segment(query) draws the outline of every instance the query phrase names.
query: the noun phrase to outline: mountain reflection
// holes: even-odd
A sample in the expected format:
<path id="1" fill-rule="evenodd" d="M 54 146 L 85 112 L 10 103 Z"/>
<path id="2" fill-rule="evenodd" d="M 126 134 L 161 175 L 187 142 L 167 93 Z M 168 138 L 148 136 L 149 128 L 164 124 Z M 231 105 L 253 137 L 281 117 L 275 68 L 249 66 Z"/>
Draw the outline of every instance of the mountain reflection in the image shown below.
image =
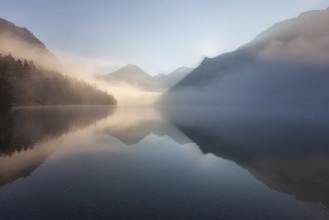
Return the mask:
<path id="1" fill-rule="evenodd" d="M 89 107 L 70 107 L 26 108 L 16 109 L 9 113 L 0 115 L 0 186 L 16 180 L 17 178 L 29 176 L 31 172 L 41 165 L 49 155 L 53 153 L 58 146 L 48 146 L 47 144 L 38 146 L 38 144 L 58 138 L 63 135 L 68 133 L 73 132 L 88 126 L 112 114 L 115 109 L 106 107 Z"/>
<path id="2" fill-rule="evenodd" d="M 184 135 L 174 126 L 166 121 L 159 112 L 159 111 L 153 108 L 120 108 L 120 110 L 115 112 L 111 117 L 111 120 L 108 122 L 106 127 L 101 129 L 98 133 L 105 134 L 114 137 L 118 139 L 122 142 L 127 145 L 132 145 L 137 143 L 150 134 L 154 134 L 158 136 L 168 136 L 176 142 L 182 144 L 190 143 L 191 141 Z"/>
<path id="3" fill-rule="evenodd" d="M 187 136 L 199 146 L 203 153 L 211 153 L 223 158 L 232 160 L 240 166 L 245 168 L 255 177 L 273 189 L 278 190 L 291 195 L 300 200 L 317 203 L 318 201 L 329 209 L 329 139 L 327 133 L 329 129 L 329 118 L 325 114 L 279 113 L 273 113 L 227 111 L 216 109 L 179 109 L 166 109 L 165 113 L 170 120 Z"/>
<path id="4" fill-rule="evenodd" d="M 98 108 L 90 109 L 77 108 L 20 110 L 11 114 L 24 114 L 29 117 L 21 118 L 21 124 L 30 123 L 30 128 L 36 128 L 36 132 L 26 130 L 25 134 L 19 132 L 19 122 L 11 124 L 12 138 L 34 137 L 32 144 L 21 141 L 27 148 L 15 148 L 10 151 L 3 151 L 0 161 L 0 219 L 39 219 L 45 216 L 54 219 L 129 219 L 133 218 L 150 219 L 192 219 L 327 219 L 329 214 L 318 201 L 328 207 L 328 156 L 326 147 L 328 143 L 324 133 L 328 123 L 323 119 L 292 116 L 237 113 L 227 113 L 216 109 L 161 112 L 151 108 L 119 108 L 115 110 Z M 278 191 L 292 195 L 301 200 L 313 202 L 311 203 L 298 201 Z M 32 111 L 40 111 L 38 115 Z"/>

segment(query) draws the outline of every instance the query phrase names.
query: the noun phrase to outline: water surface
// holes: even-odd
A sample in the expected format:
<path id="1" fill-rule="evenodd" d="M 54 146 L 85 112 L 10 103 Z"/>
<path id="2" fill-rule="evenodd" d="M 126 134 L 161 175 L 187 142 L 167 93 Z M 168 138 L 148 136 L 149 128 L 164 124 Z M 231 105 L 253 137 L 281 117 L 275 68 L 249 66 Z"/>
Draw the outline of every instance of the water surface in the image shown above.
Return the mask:
<path id="1" fill-rule="evenodd" d="M 302 114 L 256 113 L 210 109 L 195 109 L 173 108 L 160 111 L 152 108 L 65 107 L 37 108 L 19 109 L 0 117 L 0 219 L 244 219 L 329 219 L 329 139 L 327 135 L 329 120 L 318 114 Z"/>

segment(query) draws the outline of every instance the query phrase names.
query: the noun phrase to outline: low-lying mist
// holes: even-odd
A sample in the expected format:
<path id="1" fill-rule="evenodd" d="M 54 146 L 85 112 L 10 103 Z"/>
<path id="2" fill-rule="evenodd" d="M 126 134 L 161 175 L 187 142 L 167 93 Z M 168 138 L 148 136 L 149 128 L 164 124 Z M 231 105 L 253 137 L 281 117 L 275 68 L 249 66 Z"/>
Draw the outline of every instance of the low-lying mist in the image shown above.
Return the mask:
<path id="1" fill-rule="evenodd" d="M 98 71 L 105 71 L 109 72 L 114 69 L 120 67 L 126 63 L 123 61 L 117 60 L 111 61 L 113 60 L 95 59 L 90 59 L 82 57 L 71 55 L 66 54 L 68 53 L 61 53 L 61 52 L 57 54 L 65 68 L 64 74 L 78 78 L 83 80 L 95 86 L 99 89 L 113 95 L 118 101 L 118 105 L 123 106 L 146 106 L 155 104 L 158 99 L 161 95 L 161 92 L 149 91 L 145 90 L 142 88 L 123 82 L 115 81 L 107 82 L 97 77 L 99 73 Z"/>
<path id="2" fill-rule="evenodd" d="M 38 67 L 51 70 L 57 71 L 65 75 L 77 78 L 77 79 L 82 80 L 114 96 L 118 100 L 118 105 L 125 106 L 142 106 L 153 105 L 161 94 L 158 92 L 145 91 L 142 89 L 126 83 L 107 83 L 95 77 L 98 70 L 108 68 L 109 71 L 121 66 L 126 62 L 120 61 L 108 61 L 100 59 L 90 59 L 82 57 L 70 55 L 66 53 L 58 52 L 55 56 L 42 45 L 29 43 L 17 38 L 10 33 L 0 34 L 1 53 L 6 54 L 10 54 L 18 59 L 22 59 L 32 60 Z"/>
<path id="3" fill-rule="evenodd" d="M 185 86 L 179 87 L 163 97 L 161 102 L 167 105 L 194 105 L 217 106 L 224 108 L 253 109 L 273 110 L 288 109 L 314 109 L 329 108 L 329 104 L 324 101 L 329 99 L 329 90 L 326 83 L 329 82 L 329 76 L 326 71 L 327 69 L 323 67 L 307 66 L 300 65 L 299 67 L 287 65 L 283 67 L 281 62 L 280 66 L 274 63 L 270 64 L 258 63 L 256 68 L 249 68 L 244 65 L 240 66 L 237 64 L 234 70 L 230 71 L 226 74 L 213 77 L 212 81 L 208 81 L 204 84 L 199 84 L 196 86 Z"/>
<path id="4" fill-rule="evenodd" d="M 207 59 L 167 95 L 163 99 L 163 103 L 173 105 L 216 105 L 221 107 L 246 108 L 273 110 L 287 109 L 294 108 L 298 110 L 310 109 L 317 110 L 328 108 L 329 91 L 328 87 L 329 79 L 329 58 L 328 54 L 329 46 L 329 32 L 327 27 L 329 23 L 329 11 L 325 10 L 305 12 L 296 18 L 277 23 L 256 37 L 253 41 L 244 45 L 235 51 L 212 58 Z"/>
<path id="5" fill-rule="evenodd" d="M 47 49 L 44 45 L 40 44 L 34 44 L 24 41 L 21 39 L 8 32 L 0 33 L 0 53 L 6 54 L 10 54 L 18 59 L 26 59 L 35 62 L 38 66 L 52 70 L 58 71 L 62 71 L 64 69 L 58 59 L 49 51 Z"/>

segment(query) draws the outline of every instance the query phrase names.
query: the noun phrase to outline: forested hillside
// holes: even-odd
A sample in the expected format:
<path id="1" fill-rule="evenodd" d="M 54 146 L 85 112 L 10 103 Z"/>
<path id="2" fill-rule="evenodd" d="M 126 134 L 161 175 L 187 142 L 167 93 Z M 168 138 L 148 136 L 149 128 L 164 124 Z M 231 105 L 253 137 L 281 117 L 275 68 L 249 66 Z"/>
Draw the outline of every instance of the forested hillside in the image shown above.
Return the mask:
<path id="1" fill-rule="evenodd" d="M 16 59 L 10 55 L 4 55 L 0 54 L 0 111 L 7 111 L 13 106 L 42 105 L 81 105 L 85 104 L 98 105 L 116 105 L 116 100 L 113 96 L 108 94 L 85 82 L 72 77 L 65 76 L 58 72 L 48 70 L 37 67 L 32 61 Z"/>

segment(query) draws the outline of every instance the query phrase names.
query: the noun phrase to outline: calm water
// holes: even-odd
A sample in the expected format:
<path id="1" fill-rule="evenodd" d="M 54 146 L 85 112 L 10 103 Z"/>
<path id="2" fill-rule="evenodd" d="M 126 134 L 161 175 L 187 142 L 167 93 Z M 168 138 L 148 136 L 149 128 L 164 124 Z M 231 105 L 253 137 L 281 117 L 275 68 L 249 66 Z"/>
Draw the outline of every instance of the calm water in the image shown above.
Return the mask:
<path id="1" fill-rule="evenodd" d="M 173 108 L 160 111 L 149 108 L 64 107 L 60 108 L 40 108 L 18 109 L 9 114 L 0 116 L 0 220 L 27 219 L 197 219 L 261 219 L 273 220 L 296 219 L 329 219 L 329 119 L 320 114 L 265 113 L 235 112 L 216 109 L 195 109 Z"/>

